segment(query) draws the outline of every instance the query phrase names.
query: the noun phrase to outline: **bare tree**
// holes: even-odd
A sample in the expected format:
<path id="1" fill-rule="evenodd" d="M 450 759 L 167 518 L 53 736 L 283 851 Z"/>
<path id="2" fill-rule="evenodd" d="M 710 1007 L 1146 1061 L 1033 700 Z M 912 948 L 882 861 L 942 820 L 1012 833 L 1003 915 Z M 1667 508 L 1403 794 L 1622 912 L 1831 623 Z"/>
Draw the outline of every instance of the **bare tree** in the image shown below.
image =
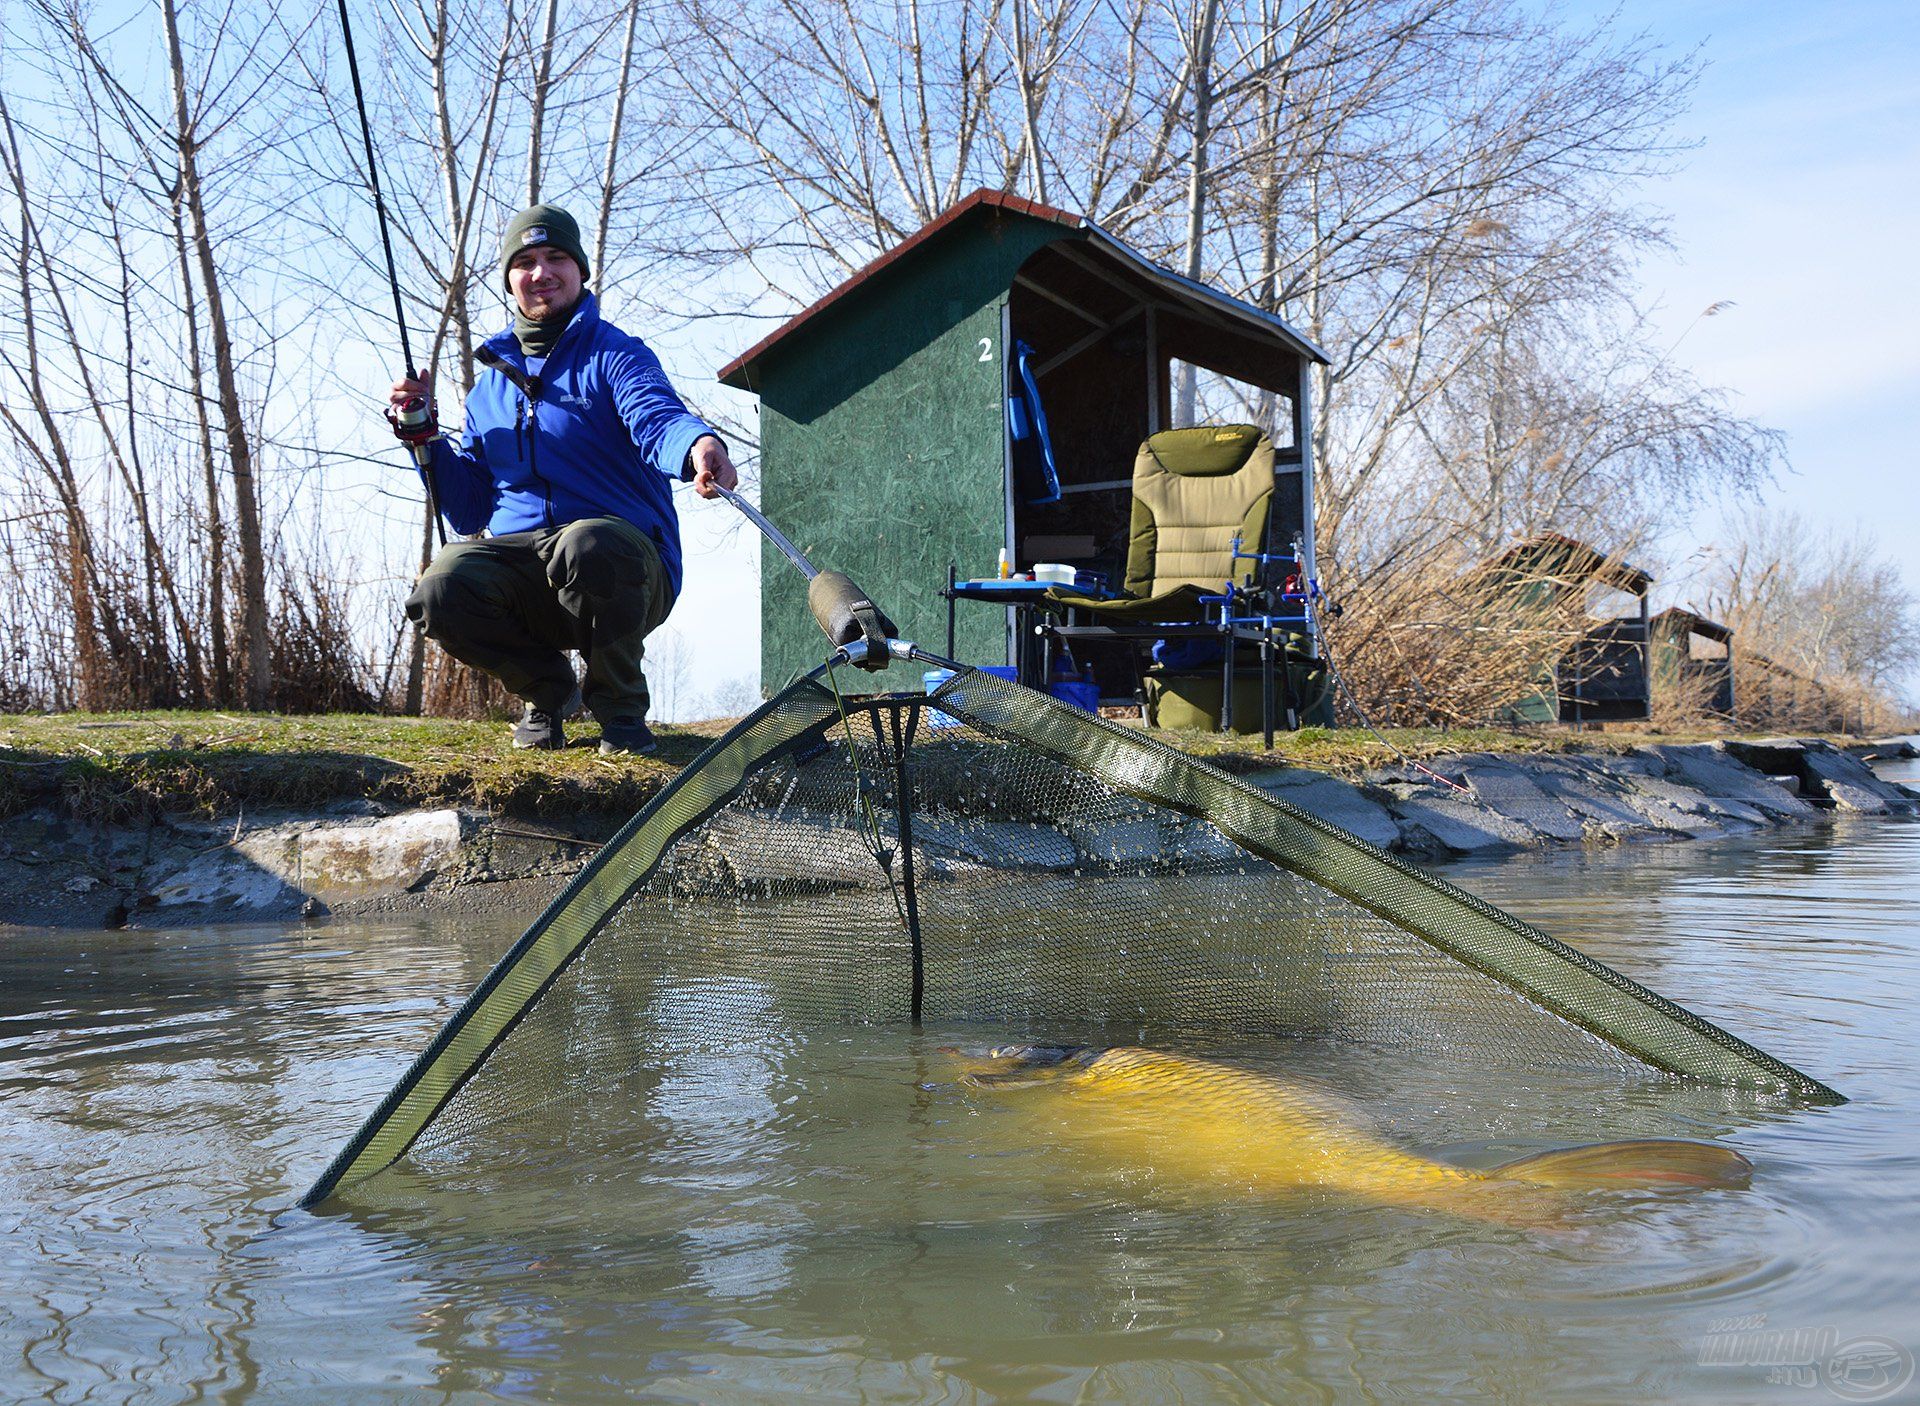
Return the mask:
<path id="1" fill-rule="evenodd" d="M 254 704 L 287 698 L 275 661 L 318 661 L 274 622 L 264 602 L 277 598 L 294 626 L 320 623 L 322 602 L 265 551 L 298 496 L 299 466 L 268 490 L 270 470 L 289 461 L 269 422 L 293 420 L 274 395 L 280 340 L 303 322 L 285 302 L 261 312 L 253 297 L 277 272 L 253 236 L 274 225 L 286 198 L 269 177 L 286 135 L 275 84 L 287 53 L 248 12 L 169 6 L 162 13 L 167 65 L 126 62 L 133 40 L 125 27 L 92 34 L 93 11 L 70 0 L 29 0 L 9 22 L 9 53 L 32 65 L 35 81 L 23 85 L 10 65 L 0 89 L 9 129 L 6 166 L 23 220 L 14 266 L 27 292 L 0 322 L 0 347 L 27 402 L 7 427 L 44 488 L 0 482 L 0 504 L 58 542 L 59 574 L 47 549 L 20 554 L 41 579 L 0 581 L 0 592 L 57 589 L 71 622 L 40 627 L 68 645 L 45 653 L 44 696 L 95 707 L 227 702 L 237 677 Z M 228 528 L 242 522 L 248 550 L 229 560 Z M 237 604 L 241 658 L 229 651 L 229 601 Z"/>
<path id="2" fill-rule="evenodd" d="M 102 680 L 126 665 L 130 651 L 115 611 L 102 605 L 106 590 L 100 574 L 100 559 L 75 454 L 51 398 L 40 327 L 35 254 L 40 245 L 26 168 L 10 108 L 0 101 L 0 154 L 18 211 L 18 235 L 14 265 L 21 356 L 17 362 L 10 356 L 7 363 L 31 409 L 24 414 L 0 401 L 0 414 L 21 454 L 41 471 L 55 496 L 64 532 L 61 544 L 65 593 L 70 607 L 72 638 L 82 685 L 81 706 L 103 706 Z"/>
<path id="3" fill-rule="evenodd" d="M 653 236 L 659 223 L 646 215 L 671 201 L 672 192 L 640 187 L 635 178 L 648 168 L 654 124 L 629 124 L 634 93 L 645 89 L 672 57 L 639 43 L 645 6 L 631 0 L 563 11 L 543 3 L 523 10 L 510 0 L 408 0 L 379 31 L 392 59 L 373 68 L 368 103 L 394 223 L 408 314 L 429 329 L 425 366 L 435 371 L 442 417 L 457 426 L 460 401 L 475 383 L 474 353 L 502 291 L 492 253 L 492 235 L 532 189 L 573 205 L 591 231 L 595 286 L 603 290 L 637 242 Z M 344 155 L 354 179 L 322 186 L 338 197 L 301 211 L 317 227 L 366 229 L 361 246 L 375 250 L 356 115 L 347 96 L 328 80 L 332 55 L 317 46 L 302 56 L 307 86 L 327 120 L 302 147 L 311 170 L 336 172 Z M 439 705 L 485 710 L 497 701 L 470 688 L 460 666 L 438 658 L 423 635 L 409 627 L 401 637 L 398 702 L 408 710 Z M 374 303 L 385 270 L 367 258 L 354 289 L 357 300 Z M 416 518 L 417 570 L 432 552 L 432 524 Z M 585 212 L 566 191 L 594 191 L 596 208 Z M 524 140 L 526 169 L 503 157 Z M 394 174 L 431 169 L 431 185 Z M 337 270 L 320 269 L 316 279 L 337 278 Z M 365 339 L 363 328 L 347 328 L 347 336 Z"/>
<path id="4" fill-rule="evenodd" d="M 689 702 L 686 693 L 691 670 L 685 637 L 671 623 L 656 631 L 648 641 L 646 671 L 651 698 L 650 709 L 660 718 L 681 721 L 681 708 Z"/>
<path id="5" fill-rule="evenodd" d="M 1717 554 L 1707 582 L 1707 610 L 1734 628 L 1741 655 L 1760 654 L 1818 684 L 1870 702 L 1870 711 L 1891 714 L 1897 710 L 1897 696 L 1920 663 L 1920 601 L 1866 530 L 1821 531 L 1799 514 L 1755 506 L 1733 519 L 1729 541 Z"/>
<path id="6" fill-rule="evenodd" d="M 1314 449 L 1324 571 L 1355 598 L 1345 653 L 1420 675 L 1420 635 L 1469 557 L 1549 526 L 1622 551 L 1648 539 L 1679 506 L 1766 479 L 1780 443 L 1674 367 L 1631 300 L 1630 261 L 1664 234 L 1632 192 L 1676 155 L 1668 134 L 1694 70 L 1610 29 L 1542 20 L 1518 0 L 906 0 L 592 0 L 564 13 L 555 0 L 401 0 L 381 11 L 370 115 L 396 215 L 404 294 L 452 413 L 500 294 L 488 233 L 527 200 L 590 201 L 595 286 L 648 333 L 705 315 L 785 316 L 982 184 L 1070 205 L 1168 265 L 1283 315 L 1335 353 L 1318 375 Z M 95 46 L 80 0 L 25 0 L 9 54 L 33 54 L 35 81 L 0 69 L 19 246 L 8 250 L 19 291 L 0 319 L 13 478 L 0 485 L 0 514 L 43 536 L 17 547 L 22 568 L 62 582 L 66 631 L 94 678 L 141 676 L 190 698 L 275 697 L 277 668 L 344 669 L 341 639 L 377 637 L 406 706 L 494 707 L 416 635 L 390 626 L 431 530 L 404 490 L 327 480 L 360 464 L 401 466 L 375 415 L 363 361 L 326 352 L 366 344 L 385 295 L 354 118 L 338 90 L 337 40 L 302 12 L 162 1 L 165 76 Z M 322 520 L 375 546 L 380 587 L 355 595 L 356 623 L 313 592 L 353 554 L 314 545 L 295 571 L 275 545 L 297 524 Z M 1268 420 L 1270 410 L 1183 374 L 1181 408 Z M 321 434 L 306 406 L 324 404 L 354 431 Z M 299 608 L 264 609 L 280 591 L 299 594 Z M 299 649 L 274 642 L 277 628 L 305 632 Z M 348 697 L 302 683 L 299 697 Z M 0 619 L 18 617 L 1 582 Z"/>
<path id="7" fill-rule="evenodd" d="M 181 294 L 188 375 L 202 478 L 206 516 L 205 571 L 208 595 L 207 614 L 210 637 L 212 702 L 223 707 L 233 700 L 225 586 L 228 571 L 225 523 L 212 428 L 207 409 L 207 397 L 198 392 L 206 384 L 202 357 L 198 307 L 193 291 L 180 182 L 175 182 L 170 212 Z"/>
<path id="8" fill-rule="evenodd" d="M 1219 0 L 1201 0 L 1181 35 L 1191 106 L 1187 161 L 1186 220 L 1183 242 L 1182 272 L 1192 280 L 1202 276 L 1210 201 L 1208 155 L 1215 94 L 1214 54 L 1220 10 Z M 1183 364 L 1175 390 L 1176 424 L 1193 424 L 1196 385 L 1194 367 Z"/>
<path id="9" fill-rule="evenodd" d="M 731 256 L 744 259 L 775 292 L 804 303 L 806 289 L 790 283 L 796 259 L 814 281 L 852 267 L 905 236 L 978 183 L 1010 185 L 1020 181 L 1030 146 L 1021 136 L 1029 112 L 1008 89 L 1021 87 L 1029 105 L 1039 101 L 1033 82 L 1010 85 L 999 28 L 1004 0 L 970 0 L 936 13 L 920 2 L 891 7 L 839 0 L 824 7 L 786 0 L 767 6 L 675 0 L 653 17 L 657 43 L 676 32 L 689 36 L 669 117 L 707 137 L 705 150 L 689 149 L 674 173 L 708 209 L 726 212 L 724 224 L 708 232 Z M 1031 47 L 1023 36 L 1011 44 L 1021 54 Z"/>
<path id="10" fill-rule="evenodd" d="M 506 5 L 490 81 L 482 104 L 477 136 L 464 143 L 456 138 L 449 78 L 449 48 L 454 29 L 450 0 L 436 0 L 426 43 L 414 43 L 431 76 L 436 141 L 434 157 L 441 174 L 448 257 L 439 310 L 431 336 L 426 367 L 437 370 L 449 326 L 455 336 L 455 380 L 464 395 L 473 385 L 474 322 L 469 299 L 469 252 L 473 244 L 479 199 L 496 151 L 495 137 L 506 70 L 512 51 L 515 26 L 513 0 Z M 411 716 L 423 710 L 427 640 L 417 624 L 409 632 L 409 656 L 403 708 Z M 418 564 L 423 571 L 432 557 L 435 530 L 429 514 L 421 523 Z"/>
<path id="11" fill-rule="evenodd" d="M 265 707 L 271 684 L 265 563 L 253 449 L 242 401 L 220 270 L 200 168 L 203 140 L 189 82 L 174 0 L 161 0 L 175 123 L 173 135 L 188 233 L 197 262 L 200 281 L 197 292 L 206 314 L 230 475 L 233 483 L 240 564 L 239 626 L 244 648 L 244 697 L 249 708 Z M 210 47 L 217 48 L 227 35 L 218 30 Z M 207 72 L 207 63 L 196 64 L 196 72 Z"/>
<path id="12" fill-rule="evenodd" d="M 548 99 L 552 83 L 554 47 L 558 0 L 546 0 L 539 39 L 532 45 L 534 70 L 529 109 L 526 172 L 526 204 L 531 205 L 540 200 L 543 149 L 542 143 Z"/>
<path id="13" fill-rule="evenodd" d="M 187 377 L 185 390 L 192 407 L 195 446 L 200 466 L 205 535 L 198 565 L 206 590 L 204 617 L 209 645 L 200 647 L 200 629 L 186 618 L 174 572 L 145 513 L 142 517 L 146 572 L 166 582 L 179 642 L 189 669 L 187 701 L 229 705 L 233 700 L 226 589 L 229 572 L 224 511 L 202 352 L 200 309 L 190 261 L 186 203 L 187 187 L 179 167 L 164 163 L 162 146 L 172 146 L 164 121 L 153 116 L 121 80 L 93 42 L 78 8 L 58 8 L 49 0 L 37 0 L 43 16 L 71 43 L 73 63 L 84 99 L 92 152 L 104 192 L 109 152 L 127 152 L 119 184 L 142 194 L 157 214 L 164 214 L 164 239 L 177 275 L 177 301 L 161 309 L 161 315 L 182 329 Z M 127 335 L 127 414 L 131 444 L 136 423 L 129 266 L 116 208 L 113 212 L 114 246 L 121 259 L 123 324 Z M 118 131 L 109 135 L 103 123 L 107 112 L 117 121 Z M 164 282 L 164 275 L 145 279 L 152 287 Z M 84 362 L 84 354 L 76 347 L 75 359 Z"/>
<path id="14" fill-rule="evenodd" d="M 591 259 L 593 269 L 600 270 L 605 267 L 609 229 L 615 213 L 615 199 L 619 186 L 617 176 L 622 145 L 622 128 L 633 71 L 634 46 L 640 7 L 639 0 L 628 0 L 625 9 L 625 24 L 620 57 L 616 73 L 600 188 Z"/>

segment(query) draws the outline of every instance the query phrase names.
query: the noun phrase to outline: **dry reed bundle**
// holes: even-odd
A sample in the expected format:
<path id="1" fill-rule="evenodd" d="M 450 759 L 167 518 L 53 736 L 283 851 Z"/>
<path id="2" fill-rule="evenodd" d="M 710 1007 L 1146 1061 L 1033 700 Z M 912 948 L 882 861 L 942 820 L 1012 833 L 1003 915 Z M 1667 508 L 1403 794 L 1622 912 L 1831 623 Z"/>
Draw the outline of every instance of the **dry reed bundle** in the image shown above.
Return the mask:
<path id="1" fill-rule="evenodd" d="M 1411 568 L 1375 570 L 1343 594 L 1344 613 L 1327 625 L 1328 642 L 1353 699 L 1382 726 L 1478 726 L 1507 717 L 1530 700 L 1555 696 L 1555 667 L 1596 623 L 1586 609 L 1592 579 L 1583 572 L 1554 568 L 1503 567 L 1494 571 L 1466 561 L 1462 549 L 1447 548 L 1431 553 Z"/>

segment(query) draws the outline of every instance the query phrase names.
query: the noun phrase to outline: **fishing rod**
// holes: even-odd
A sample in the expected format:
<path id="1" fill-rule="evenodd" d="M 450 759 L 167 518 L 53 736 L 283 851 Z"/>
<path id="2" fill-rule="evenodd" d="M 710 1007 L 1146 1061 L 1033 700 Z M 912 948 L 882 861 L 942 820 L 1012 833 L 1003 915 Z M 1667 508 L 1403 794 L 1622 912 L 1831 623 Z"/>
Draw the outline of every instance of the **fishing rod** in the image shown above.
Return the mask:
<path id="1" fill-rule="evenodd" d="M 375 205 L 403 359 L 408 380 L 421 379 L 413 360 L 385 207 L 378 179 L 378 171 L 346 0 L 338 0 L 338 11 L 367 162 L 368 180 Z M 439 432 L 428 396 L 413 395 L 385 412 L 395 435 L 409 448 L 422 479 L 428 509 L 441 546 L 447 543 L 446 530 L 438 508 L 432 475 L 430 442 Z"/>
<path id="2" fill-rule="evenodd" d="M 715 484 L 718 494 L 740 511 L 785 556 L 807 580 L 808 606 L 818 625 L 851 664 L 873 672 L 885 668 L 892 657 L 911 657 L 915 646 L 899 640 L 896 625 L 843 572 L 819 570 L 765 515 L 738 493 Z"/>

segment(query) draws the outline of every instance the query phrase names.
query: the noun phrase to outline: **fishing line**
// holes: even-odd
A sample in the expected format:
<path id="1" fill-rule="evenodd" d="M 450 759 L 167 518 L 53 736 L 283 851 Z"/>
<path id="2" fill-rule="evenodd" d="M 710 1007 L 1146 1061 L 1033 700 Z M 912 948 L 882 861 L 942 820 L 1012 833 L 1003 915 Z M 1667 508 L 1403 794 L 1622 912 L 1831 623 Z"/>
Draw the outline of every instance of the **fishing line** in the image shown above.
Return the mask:
<path id="1" fill-rule="evenodd" d="M 409 380 L 419 379 L 412 355 L 385 206 L 378 178 L 378 169 L 346 0 L 338 0 L 338 12 L 366 157 L 369 188 L 373 196 L 404 363 Z M 421 471 L 428 509 L 442 547 L 447 543 L 446 529 L 440 515 L 430 467 L 430 453 L 424 441 L 431 436 L 422 432 L 419 438 L 409 439 L 404 430 L 424 431 L 434 427 L 429 402 L 421 396 L 417 407 L 410 402 L 402 406 L 397 417 L 389 412 L 397 434 L 408 444 Z"/>

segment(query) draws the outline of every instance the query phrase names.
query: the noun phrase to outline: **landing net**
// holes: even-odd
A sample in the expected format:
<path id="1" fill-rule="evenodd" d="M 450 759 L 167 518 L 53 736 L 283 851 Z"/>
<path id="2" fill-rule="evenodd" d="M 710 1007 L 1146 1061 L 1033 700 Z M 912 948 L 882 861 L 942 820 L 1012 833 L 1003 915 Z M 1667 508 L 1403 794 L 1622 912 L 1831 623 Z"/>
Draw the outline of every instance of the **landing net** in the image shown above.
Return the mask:
<path id="1" fill-rule="evenodd" d="M 396 1162 L 632 1075 L 663 1058 L 659 1029 L 696 1027 L 712 1040 L 908 1020 L 977 1025 L 999 1037 L 1151 1043 L 1203 1031 L 1245 1039 L 1305 1037 L 1389 1045 L 1461 1064 L 1610 1064 L 1837 1102 L 1834 1091 L 1554 938 L 1274 796 L 1146 737 L 990 675 L 962 669 L 934 694 L 843 697 L 821 671 L 788 687 L 722 737 L 613 839 L 501 960 L 302 1199 L 308 1207 Z"/>

